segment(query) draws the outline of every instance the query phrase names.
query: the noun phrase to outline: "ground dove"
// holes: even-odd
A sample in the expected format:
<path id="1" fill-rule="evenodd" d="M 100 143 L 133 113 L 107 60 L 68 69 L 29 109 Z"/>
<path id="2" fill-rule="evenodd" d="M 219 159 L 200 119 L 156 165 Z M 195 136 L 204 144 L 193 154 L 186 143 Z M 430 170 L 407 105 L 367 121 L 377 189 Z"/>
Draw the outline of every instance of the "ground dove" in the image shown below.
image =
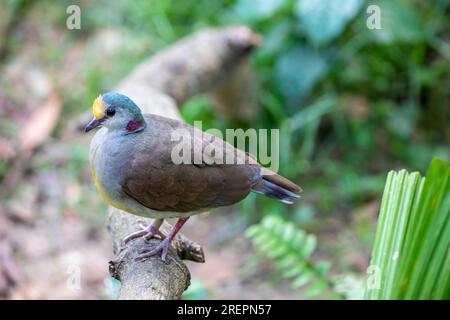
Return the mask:
<path id="1" fill-rule="evenodd" d="M 85 128 L 86 133 L 97 127 L 101 127 L 94 135 L 90 148 L 90 164 L 93 181 L 101 196 L 108 204 L 131 214 L 155 219 L 152 224 L 127 236 L 124 242 L 141 237 L 149 238 L 158 235 L 163 239 L 158 245 L 141 252 L 138 258 L 144 258 L 160 253 L 163 260 L 165 260 L 171 241 L 190 216 L 213 208 L 231 205 L 242 200 L 253 192 L 274 198 L 284 203 L 291 204 L 299 198 L 300 187 L 287 179 L 259 165 L 253 156 L 212 135 L 203 132 L 181 121 L 150 114 L 143 115 L 137 105 L 127 96 L 117 93 L 107 93 L 98 97 L 93 104 L 93 119 Z M 158 230 L 164 218 L 178 218 L 177 222 L 166 237 Z"/>

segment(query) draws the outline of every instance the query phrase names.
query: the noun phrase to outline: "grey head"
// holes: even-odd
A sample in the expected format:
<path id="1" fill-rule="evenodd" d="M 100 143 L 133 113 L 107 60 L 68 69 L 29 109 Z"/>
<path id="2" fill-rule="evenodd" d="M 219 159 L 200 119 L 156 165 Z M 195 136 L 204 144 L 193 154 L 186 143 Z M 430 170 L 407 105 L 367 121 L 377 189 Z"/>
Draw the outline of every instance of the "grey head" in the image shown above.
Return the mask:
<path id="1" fill-rule="evenodd" d="M 95 99 L 92 108 L 94 117 L 84 130 L 87 132 L 97 127 L 102 126 L 108 128 L 108 130 L 117 131 L 123 131 L 125 134 L 138 132 L 144 129 L 146 125 L 144 118 L 138 106 L 128 97 L 119 93 L 112 92 L 101 95 Z"/>

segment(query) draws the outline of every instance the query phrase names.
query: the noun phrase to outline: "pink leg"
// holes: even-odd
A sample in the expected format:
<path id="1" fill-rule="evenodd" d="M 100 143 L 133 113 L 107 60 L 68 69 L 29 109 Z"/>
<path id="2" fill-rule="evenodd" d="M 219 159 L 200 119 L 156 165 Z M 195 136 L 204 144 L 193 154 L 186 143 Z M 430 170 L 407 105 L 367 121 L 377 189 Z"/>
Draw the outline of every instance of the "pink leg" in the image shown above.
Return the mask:
<path id="1" fill-rule="evenodd" d="M 185 217 L 187 218 L 179 218 L 175 225 L 171 230 L 167 237 L 156 246 L 151 248 L 152 249 L 145 250 L 136 258 L 139 259 L 143 259 L 154 255 L 160 252 L 161 252 L 161 259 L 166 262 L 166 258 L 170 245 L 170 244 L 173 239 L 179 231 L 189 218 L 190 217 Z"/>
<path id="2" fill-rule="evenodd" d="M 132 233 L 126 236 L 123 240 L 125 244 L 134 239 L 138 238 L 143 237 L 147 240 L 151 239 L 153 236 L 158 235 L 163 239 L 165 238 L 164 234 L 160 231 L 159 232 L 159 228 L 163 222 L 163 219 L 155 219 L 152 224 L 151 224 L 146 227 L 142 225 L 141 226 L 141 230 Z"/>

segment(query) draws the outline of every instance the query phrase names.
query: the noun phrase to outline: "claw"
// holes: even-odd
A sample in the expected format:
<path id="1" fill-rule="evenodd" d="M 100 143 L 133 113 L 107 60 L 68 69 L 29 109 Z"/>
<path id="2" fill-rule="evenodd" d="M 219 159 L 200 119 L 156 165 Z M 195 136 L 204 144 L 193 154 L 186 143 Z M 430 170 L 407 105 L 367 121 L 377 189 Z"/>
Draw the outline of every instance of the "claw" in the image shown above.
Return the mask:
<path id="1" fill-rule="evenodd" d="M 165 263 L 166 259 L 166 255 L 167 256 L 170 245 L 170 240 L 169 238 L 165 238 L 164 240 L 154 247 L 144 250 L 138 255 L 136 259 L 138 260 L 145 259 L 145 258 L 153 256 L 161 252 L 161 258 Z"/>
<path id="2" fill-rule="evenodd" d="M 162 240 L 159 244 L 155 246 L 140 252 L 136 259 L 137 260 L 144 259 L 151 256 L 155 255 L 161 251 L 161 259 L 165 262 L 171 242 L 177 233 L 188 219 L 189 217 L 184 218 L 179 218 L 175 225 L 169 233 L 167 237 L 158 230 L 161 225 L 164 219 L 159 219 L 155 220 L 152 224 L 146 227 L 142 226 L 140 227 L 143 229 L 133 233 L 124 238 L 124 242 L 126 243 L 133 239 L 137 238 L 142 237 L 147 240 L 155 235 L 159 235 Z"/>
<path id="3" fill-rule="evenodd" d="M 163 239 L 165 238 L 165 236 L 162 232 L 157 229 L 152 226 L 154 225 L 145 226 L 141 224 L 140 223 L 141 230 L 139 230 L 130 234 L 123 239 L 124 244 L 127 244 L 128 242 L 137 238 L 143 237 L 144 239 L 148 241 L 149 240 L 156 235 L 157 235 Z"/>

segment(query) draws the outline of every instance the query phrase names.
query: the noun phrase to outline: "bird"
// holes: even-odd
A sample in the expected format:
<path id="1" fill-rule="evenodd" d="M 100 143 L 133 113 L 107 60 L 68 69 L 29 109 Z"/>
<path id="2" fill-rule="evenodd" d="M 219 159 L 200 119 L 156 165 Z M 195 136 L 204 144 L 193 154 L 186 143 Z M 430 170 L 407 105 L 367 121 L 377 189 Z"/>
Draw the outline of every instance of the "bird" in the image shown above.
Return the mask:
<path id="1" fill-rule="evenodd" d="M 114 92 L 110 92 L 97 96 L 92 105 L 93 119 L 85 126 L 85 133 L 99 127 L 90 143 L 89 154 L 89 162 L 93 182 L 100 195 L 107 204 L 131 214 L 154 219 L 152 223 L 126 236 L 122 241 L 126 244 L 132 240 L 139 238 L 149 239 L 158 236 L 162 240 L 156 245 L 140 251 L 136 259 L 143 259 L 159 254 L 165 262 L 171 242 L 190 216 L 219 207 L 232 205 L 244 199 L 252 192 L 270 197 L 290 205 L 300 198 L 299 194 L 302 190 L 298 185 L 260 165 L 251 154 L 239 149 L 217 137 L 202 131 L 182 121 L 153 114 L 143 114 L 138 106 L 126 95 Z M 181 164 L 174 160 L 174 150 L 181 145 L 192 147 L 187 149 L 190 154 Z M 167 235 L 162 234 L 159 228 L 166 218 L 179 218 Z M 181 132 L 188 135 L 188 139 L 173 140 L 174 132 Z M 231 164 L 223 159 L 230 155 L 236 156 Z M 207 154 L 207 149 L 216 151 Z"/>

